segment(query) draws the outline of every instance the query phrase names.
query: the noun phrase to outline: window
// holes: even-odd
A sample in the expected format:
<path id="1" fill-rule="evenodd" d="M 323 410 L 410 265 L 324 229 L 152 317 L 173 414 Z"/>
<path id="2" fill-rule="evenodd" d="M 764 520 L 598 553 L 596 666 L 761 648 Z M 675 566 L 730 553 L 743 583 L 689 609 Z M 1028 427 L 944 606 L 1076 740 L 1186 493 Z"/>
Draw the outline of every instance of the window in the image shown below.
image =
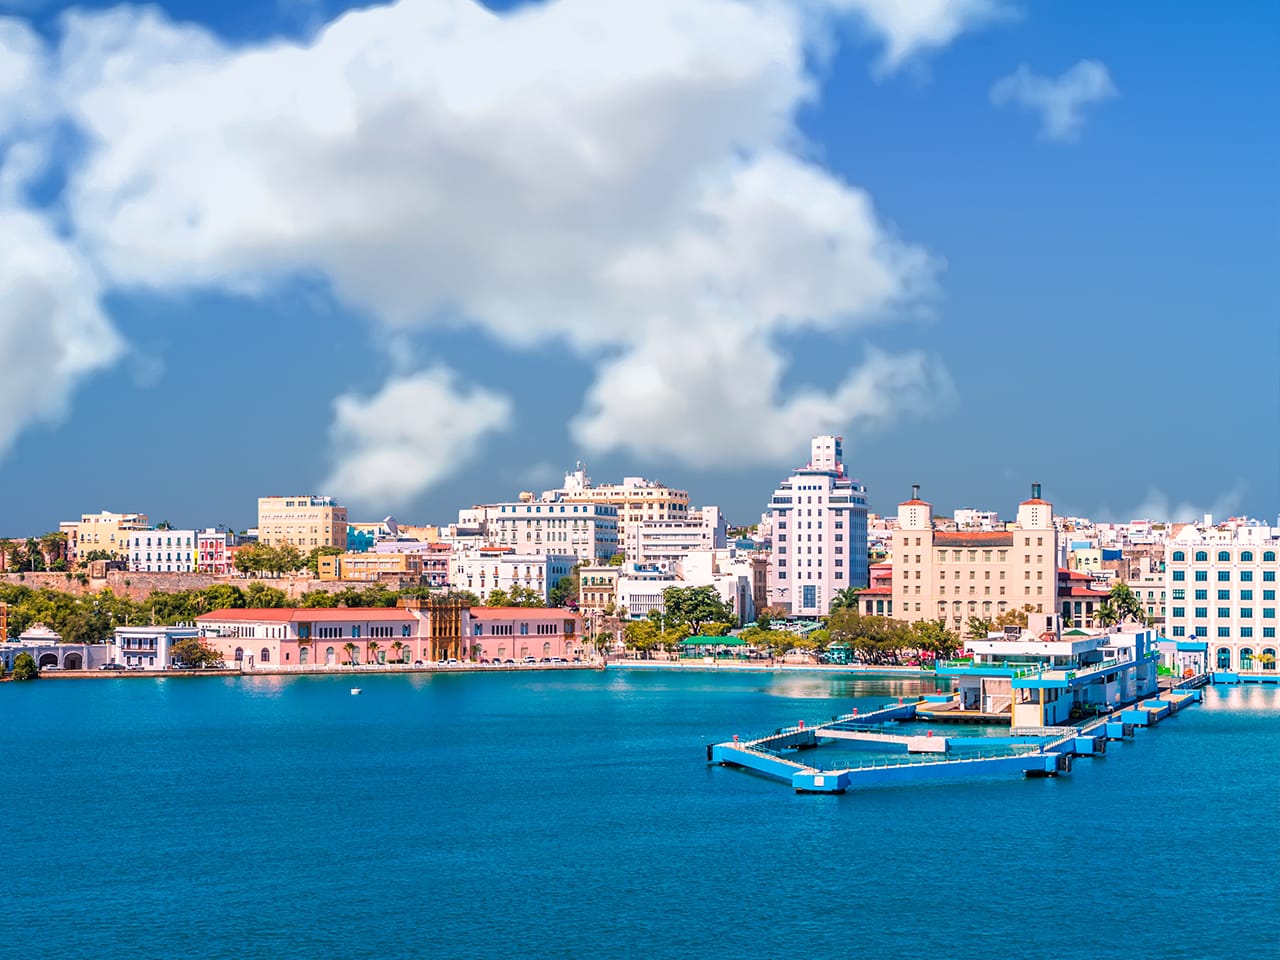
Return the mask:
<path id="1" fill-rule="evenodd" d="M 1276 598 L 1276 593 L 1275 589 L 1263 589 L 1263 601 L 1274 601 Z"/>
<path id="2" fill-rule="evenodd" d="M 1219 551 L 1217 555 L 1217 561 L 1221 563 L 1225 563 L 1230 562 L 1230 555 L 1228 551 Z"/>
<path id="3" fill-rule="evenodd" d="M 1173 637 L 1183 637 L 1186 635 L 1184 626 L 1173 626 Z"/>
<path id="4" fill-rule="evenodd" d="M 1253 555 L 1252 551 L 1246 551 L 1241 552 L 1240 559 L 1241 562 L 1253 562 Z"/>
<path id="5" fill-rule="evenodd" d="M 1181 582 L 1185 581 L 1185 571 L 1181 570 L 1174 570 L 1172 577 L 1173 581 L 1177 582 Z"/>
<path id="6" fill-rule="evenodd" d="M 1276 560 L 1276 553 L 1273 551 L 1265 551 L 1263 555 L 1263 561 L 1269 563 L 1274 563 Z"/>
<path id="7" fill-rule="evenodd" d="M 1196 607 L 1194 610 L 1194 617 L 1202 619 L 1208 617 L 1208 611 L 1207 607 Z"/>
<path id="8" fill-rule="evenodd" d="M 1253 628 L 1248 626 L 1240 628 L 1240 634 L 1242 638 L 1251 638 L 1253 635 Z"/>
<path id="9" fill-rule="evenodd" d="M 1230 590 L 1217 590 L 1217 599 L 1220 601 L 1225 601 L 1230 600 Z"/>
<path id="10" fill-rule="evenodd" d="M 266 663 L 270 662 L 270 652 L 269 648 L 261 648 L 259 662 L 262 663 Z"/>
<path id="11" fill-rule="evenodd" d="M 1206 551 L 1197 551 L 1195 554 L 1195 562 L 1207 562 L 1207 556 L 1208 556 Z"/>
<path id="12" fill-rule="evenodd" d="M 1231 635 L 1228 627 L 1219 626 L 1217 630 L 1217 636 L 1220 638 L 1227 638 Z"/>
<path id="13" fill-rule="evenodd" d="M 1262 615 L 1263 619 L 1275 619 L 1275 607 L 1264 607 L 1262 610 Z"/>
<path id="14" fill-rule="evenodd" d="M 1174 552 L 1172 558 L 1174 562 L 1185 562 L 1185 552 L 1180 550 Z"/>
<path id="15" fill-rule="evenodd" d="M 1276 635 L 1276 627 L 1264 626 L 1262 629 L 1264 638 L 1274 638 Z"/>
<path id="16" fill-rule="evenodd" d="M 1173 595 L 1172 599 L 1177 600 L 1181 600 L 1185 599 L 1185 588 L 1175 588 L 1173 591 Z"/>
<path id="17" fill-rule="evenodd" d="M 1276 572 L 1272 570 L 1263 571 L 1262 578 L 1263 582 L 1275 582 L 1276 578 Z"/>
<path id="18" fill-rule="evenodd" d="M 1245 589 L 1240 591 L 1240 601 L 1252 601 L 1253 597 L 1253 591 L 1250 589 Z"/>
<path id="19" fill-rule="evenodd" d="M 1172 616 L 1175 618 L 1181 618 L 1185 617 L 1185 608 L 1180 606 L 1176 606 L 1172 608 Z"/>
<path id="20" fill-rule="evenodd" d="M 1230 582 L 1230 570 L 1219 570 L 1217 573 L 1217 580 L 1220 582 Z"/>
<path id="21" fill-rule="evenodd" d="M 1196 570 L 1194 578 L 1196 582 L 1207 582 L 1208 578 L 1207 571 L 1203 570 Z"/>
<path id="22" fill-rule="evenodd" d="M 1221 619 L 1229 619 L 1231 615 L 1230 609 L 1225 607 L 1219 607 L 1217 610 L 1217 616 Z"/>
<path id="23" fill-rule="evenodd" d="M 1194 592 L 1194 599 L 1202 601 L 1207 600 L 1207 596 L 1208 592 L 1207 589 L 1196 589 Z"/>
<path id="24" fill-rule="evenodd" d="M 1253 572 L 1248 570 L 1240 572 L 1240 580 L 1243 582 L 1253 582 Z"/>

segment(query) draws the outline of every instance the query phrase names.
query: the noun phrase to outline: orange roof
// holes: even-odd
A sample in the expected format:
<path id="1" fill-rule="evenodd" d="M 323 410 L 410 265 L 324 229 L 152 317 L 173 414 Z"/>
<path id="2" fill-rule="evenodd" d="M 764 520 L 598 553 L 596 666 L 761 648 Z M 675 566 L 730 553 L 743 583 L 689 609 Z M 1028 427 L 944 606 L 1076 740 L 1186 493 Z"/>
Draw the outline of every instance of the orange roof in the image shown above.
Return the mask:
<path id="1" fill-rule="evenodd" d="M 889 586 L 873 587 L 858 590 L 859 597 L 871 595 L 892 595 L 892 588 Z"/>
<path id="2" fill-rule="evenodd" d="M 930 506 L 929 503 L 918 498 L 914 498 L 900 503 L 900 506 Z"/>
<path id="3" fill-rule="evenodd" d="M 1094 576 L 1085 572 L 1071 570 L 1067 568 L 1058 568 L 1058 574 L 1060 579 L 1078 580 L 1093 580 Z"/>
<path id="4" fill-rule="evenodd" d="M 1038 498 L 1034 498 L 1022 501 L 1020 505 L 1044 505 L 1049 506 L 1050 504 L 1045 500 Z"/>
<path id="5" fill-rule="evenodd" d="M 1104 599 L 1109 597 L 1109 593 L 1105 591 L 1097 591 L 1082 587 L 1064 587 L 1059 589 L 1058 596 L 1065 596 L 1087 598 Z"/>
<path id="6" fill-rule="evenodd" d="M 581 617 L 581 614 L 562 608 L 533 607 L 517 606 L 479 606 L 470 608 L 470 616 L 475 619 L 491 619 L 523 616 L 532 617 L 551 615 L 558 618 L 571 617 Z"/>
<path id="7" fill-rule="evenodd" d="M 416 619 L 411 612 L 403 608 L 371 607 L 318 607 L 314 608 L 225 608 L 200 615 L 196 618 L 198 622 L 234 621 L 255 622 L 332 621 L 361 621 L 384 620 L 409 621 Z"/>

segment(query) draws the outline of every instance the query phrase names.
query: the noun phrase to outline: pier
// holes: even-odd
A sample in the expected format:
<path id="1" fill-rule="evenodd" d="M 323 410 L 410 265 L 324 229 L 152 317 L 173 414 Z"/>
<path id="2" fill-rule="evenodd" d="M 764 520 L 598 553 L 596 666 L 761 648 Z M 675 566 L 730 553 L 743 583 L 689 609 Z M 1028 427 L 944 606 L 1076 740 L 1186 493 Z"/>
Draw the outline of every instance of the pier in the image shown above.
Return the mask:
<path id="1" fill-rule="evenodd" d="M 1205 673 L 1179 682 L 1154 697 L 1144 698 L 1078 724 L 1043 727 L 1010 727 L 1009 736 L 975 737 L 933 736 L 933 732 L 905 734 L 895 731 L 899 723 L 934 719 L 943 712 L 958 714 L 976 711 L 940 711 L 937 697 L 886 705 L 869 713 L 840 715 L 825 722 L 777 729 L 771 734 L 744 741 L 737 739 L 707 746 L 707 762 L 739 768 L 788 784 L 798 793 L 840 794 L 856 789 L 1018 773 L 1026 777 L 1054 776 L 1069 772 L 1075 757 L 1104 755 L 1108 742 L 1133 738 L 1136 728 L 1149 727 L 1200 701 L 1211 675 Z M 834 769 L 798 759 L 825 744 L 839 744 L 846 748 L 877 752 L 864 761 L 842 762 Z"/>

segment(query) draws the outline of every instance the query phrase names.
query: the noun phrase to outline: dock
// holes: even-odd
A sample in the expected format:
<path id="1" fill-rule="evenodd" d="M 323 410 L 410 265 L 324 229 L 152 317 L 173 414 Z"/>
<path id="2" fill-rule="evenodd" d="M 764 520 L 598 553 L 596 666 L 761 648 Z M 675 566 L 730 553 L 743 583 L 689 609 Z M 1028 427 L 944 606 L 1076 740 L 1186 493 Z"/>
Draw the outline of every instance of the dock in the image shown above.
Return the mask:
<path id="1" fill-rule="evenodd" d="M 706 746 L 708 762 L 737 768 L 789 784 L 797 793 L 840 794 L 856 789 L 1018 773 L 1026 777 L 1054 776 L 1070 772 L 1074 757 L 1104 755 L 1108 742 L 1132 739 L 1137 728 L 1149 727 L 1202 700 L 1209 673 L 1179 681 L 1155 697 L 1146 698 L 1072 726 L 1011 728 L 1009 737 L 962 737 L 896 733 L 893 728 L 902 721 L 935 720 L 940 713 L 971 714 L 975 711 L 939 711 L 937 697 L 887 705 L 868 713 L 839 715 L 826 722 L 777 729 L 771 734 L 744 741 L 738 739 Z M 884 755 L 829 768 L 799 759 L 824 743 L 838 743 L 847 748 L 872 750 Z"/>

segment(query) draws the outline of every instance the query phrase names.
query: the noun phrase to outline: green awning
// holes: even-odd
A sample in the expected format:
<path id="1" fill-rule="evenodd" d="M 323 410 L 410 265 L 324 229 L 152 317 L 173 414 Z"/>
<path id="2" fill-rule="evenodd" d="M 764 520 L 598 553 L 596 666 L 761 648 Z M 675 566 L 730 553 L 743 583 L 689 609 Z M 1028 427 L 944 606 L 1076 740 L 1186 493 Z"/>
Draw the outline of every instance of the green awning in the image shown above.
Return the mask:
<path id="1" fill-rule="evenodd" d="M 684 646 L 743 646 L 749 642 L 737 636 L 711 637 L 707 636 L 691 636 L 680 643 Z"/>

